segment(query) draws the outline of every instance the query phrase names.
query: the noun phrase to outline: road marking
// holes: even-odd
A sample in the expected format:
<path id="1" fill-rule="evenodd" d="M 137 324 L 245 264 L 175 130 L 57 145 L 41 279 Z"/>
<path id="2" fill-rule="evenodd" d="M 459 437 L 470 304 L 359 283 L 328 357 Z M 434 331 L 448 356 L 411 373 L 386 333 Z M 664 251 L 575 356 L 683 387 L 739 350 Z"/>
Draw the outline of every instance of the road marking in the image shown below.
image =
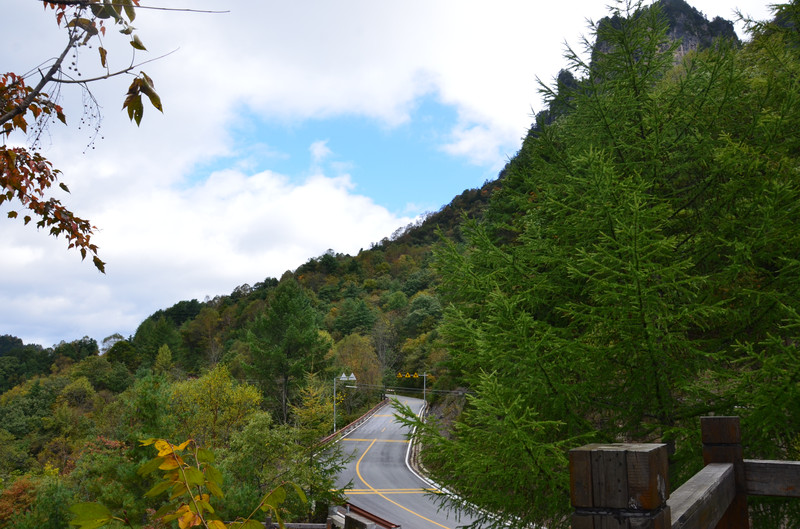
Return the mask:
<path id="1" fill-rule="evenodd" d="M 375 417 L 395 417 L 395 414 L 376 414 L 372 416 Z"/>
<path id="2" fill-rule="evenodd" d="M 341 491 L 347 494 L 377 494 L 375 493 L 384 494 L 427 494 L 432 492 L 436 494 L 442 493 L 439 489 L 374 489 L 376 490 L 368 489 L 345 489 Z M 339 489 L 331 489 L 331 491 L 335 491 Z"/>
<path id="3" fill-rule="evenodd" d="M 364 442 L 393 443 L 409 443 L 409 440 L 395 440 L 389 439 L 385 440 L 377 439 L 371 439 L 349 438 L 345 438 L 341 440 L 344 441 Z"/>
<path id="4" fill-rule="evenodd" d="M 356 472 L 358 476 L 367 488 L 371 491 L 389 502 L 414 515 L 435 525 L 444 529 L 451 529 L 425 517 L 392 500 L 378 490 L 373 487 L 367 482 L 364 479 L 360 472 L 360 463 L 372 447 L 379 439 L 373 439 L 367 448 L 356 463 Z"/>

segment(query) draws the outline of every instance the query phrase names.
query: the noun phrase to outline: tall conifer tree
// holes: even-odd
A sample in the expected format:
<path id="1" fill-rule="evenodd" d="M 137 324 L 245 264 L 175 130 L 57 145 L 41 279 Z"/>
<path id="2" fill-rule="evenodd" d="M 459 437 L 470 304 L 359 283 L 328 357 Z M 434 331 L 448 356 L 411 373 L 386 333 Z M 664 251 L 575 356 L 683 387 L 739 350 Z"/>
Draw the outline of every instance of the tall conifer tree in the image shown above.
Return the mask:
<path id="1" fill-rule="evenodd" d="M 796 368 L 787 359 L 797 357 L 800 226 L 800 177 L 798 173 L 800 94 L 796 26 L 772 24 L 753 27 L 752 41 L 742 46 L 720 41 L 711 48 L 677 57 L 658 3 L 627 2 L 612 10 L 612 17 L 593 26 L 590 63 L 571 50 L 568 55 L 579 83 L 547 92 L 568 110 L 551 124 L 537 126 L 507 168 L 484 224 L 468 224 L 465 248 L 450 242 L 439 254 L 443 294 L 450 303 L 442 330 L 450 348 L 449 368 L 474 392 L 450 439 L 440 436 L 434 428 L 423 429 L 429 443 L 427 460 L 442 471 L 437 477 L 475 504 L 501 514 L 497 525 L 567 527 L 569 506 L 564 449 L 588 441 L 661 441 L 671 443 L 674 487 L 699 467 L 698 417 L 710 413 L 742 414 L 751 455 L 796 458 L 800 428 L 780 433 L 774 415 L 763 409 L 774 396 L 769 379 L 790 388 Z M 790 426 L 800 417 L 800 403 L 781 405 Z M 792 507 L 755 509 L 784 522 Z M 778 7 L 785 21 L 798 14 L 797 3 Z M 495 467 L 503 472 L 486 484 Z"/>
<path id="2" fill-rule="evenodd" d="M 266 312 L 255 319 L 246 334 L 252 357 L 252 362 L 249 367 L 254 376 L 263 382 L 267 394 L 276 398 L 282 422 L 287 422 L 294 389 L 301 383 L 306 373 L 315 373 L 324 367 L 324 356 L 331 344 L 319 333 L 318 315 L 309 298 L 295 279 L 289 278 L 282 281 L 273 292 Z"/>

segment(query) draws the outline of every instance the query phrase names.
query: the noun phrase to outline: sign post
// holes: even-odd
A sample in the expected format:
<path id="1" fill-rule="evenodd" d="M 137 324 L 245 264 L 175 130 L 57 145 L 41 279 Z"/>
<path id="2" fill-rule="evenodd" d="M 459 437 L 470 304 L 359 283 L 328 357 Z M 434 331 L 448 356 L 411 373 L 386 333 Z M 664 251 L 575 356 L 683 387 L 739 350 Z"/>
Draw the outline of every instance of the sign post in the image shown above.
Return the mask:
<path id="1" fill-rule="evenodd" d="M 337 430 L 336 417 L 336 388 L 337 380 L 344 382 L 350 381 L 355 382 L 357 377 L 352 373 L 348 376 L 343 372 L 341 376 L 338 377 L 334 377 L 333 402 L 333 430 L 334 434 Z"/>

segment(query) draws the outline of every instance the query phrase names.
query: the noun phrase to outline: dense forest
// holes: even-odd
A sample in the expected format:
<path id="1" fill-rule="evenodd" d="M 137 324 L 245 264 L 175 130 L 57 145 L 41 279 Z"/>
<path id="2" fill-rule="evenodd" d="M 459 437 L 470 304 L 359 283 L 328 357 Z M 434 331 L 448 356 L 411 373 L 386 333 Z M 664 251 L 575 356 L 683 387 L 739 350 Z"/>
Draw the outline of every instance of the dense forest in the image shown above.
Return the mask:
<path id="1" fill-rule="evenodd" d="M 269 489 L 288 479 L 302 487 L 310 502 L 287 501 L 287 519 L 316 519 L 340 496 L 329 488 L 342 454 L 311 455 L 317 441 L 331 432 L 333 420 L 332 378 L 343 372 L 356 374 L 359 388 L 336 395 L 340 423 L 375 403 L 388 385 L 418 390 L 422 380 L 396 374 L 427 372 L 429 386 L 461 395 L 435 397 L 432 417 L 420 425 L 423 463 L 439 483 L 459 494 L 441 500 L 493 514 L 484 523 L 518 527 L 568 527 L 569 503 L 567 450 L 590 441 L 667 442 L 673 488 L 700 467 L 699 416 L 730 413 L 742 417 L 746 457 L 800 460 L 800 313 L 800 163 L 800 4 L 777 5 L 772 23 L 749 22 L 749 40 L 739 43 L 729 21 L 709 21 L 682 0 L 662 0 L 651 5 L 625 5 L 590 27 L 585 50 L 567 50 L 568 63 L 553 85 L 541 85 L 548 103 L 497 180 L 464 192 L 440 210 L 352 256 L 329 251 L 288 272 L 204 301 L 186 300 L 150 315 L 131 336 L 111 335 L 99 344 L 89 337 L 45 348 L 5 335 L 0 341 L 0 527 L 67 527 L 71 502 L 99 501 L 138 524 L 157 527 L 160 500 L 144 496 L 153 483 L 135 472 L 153 453 L 137 441 L 150 438 L 191 439 L 214 451 L 227 493 L 214 507 L 224 520 L 247 513 Z M 755 527 L 799 526 L 800 508 L 795 501 L 763 501 L 750 504 Z"/>

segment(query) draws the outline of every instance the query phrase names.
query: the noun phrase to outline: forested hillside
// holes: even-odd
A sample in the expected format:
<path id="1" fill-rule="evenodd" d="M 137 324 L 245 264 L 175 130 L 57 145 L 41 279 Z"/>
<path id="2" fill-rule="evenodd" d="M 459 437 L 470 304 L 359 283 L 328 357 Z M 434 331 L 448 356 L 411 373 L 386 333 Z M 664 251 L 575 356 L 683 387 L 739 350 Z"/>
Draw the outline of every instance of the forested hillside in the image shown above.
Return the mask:
<path id="1" fill-rule="evenodd" d="M 750 41 L 739 43 L 726 20 L 708 21 L 682 0 L 664 1 L 614 12 L 590 28 L 586 54 L 573 52 L 554 86 L 542 86 L 549 103 L 497 180 L 458 195 L 449 205 L 351 257 L 330 250 L 291 271 L 207 300 L 184 300 L 145 319 L 132 336 L 111 335 L 99 345 L 89 337 L 47 349 L 7 336 L 0 338 L 0 527 L 66 527 L 68 504 L 96 500 L 150 525 L 161 500 L 142 497 L 153 483 L 135 474 L 137 466 L 153 455 L 137 443 L 145 438 L 195 439 L 216 452 L 227 493 L 214 507 L 229 520 L 253 507 L 262 494 L 286 478 L 299 484 L 313 502 L 288 504 L 289 519 L 315 518 L 338 496 L 329 490 L 339 454 L 321 460 L 310 457 L 310 449 L 333 425 L 333 377 L 353 371 L 360 389 L 336 393 L 340 423 L 377 401 L 386 385 L 419 389 L 422 380 L 396 374 L 429 372 L 428 387 L 470 392 L 448 408 L 447 421 L 418 424 L 424 440 L 423 460 L 436 479 L 460 496 L 443 498 L 496 514 L 486 523 L 567 527 L 569 506 L 567 449 L 592 441 L 658 441 L 670 444 L 673 488 L 700 466 L 699 417 L 710 413 L 742 416 L 746 457 L 800 459 L 799 302 L 800 280 L 800 134 L 800 8 L 796 2 L 776 7 L 776 22 L 750 25 Z M 800 510 L 794 502 L 753 503 L 755 527 L 800 526 Z"/>
<path id="2" fill-rule="evenodd" d="M 709 414 L 741 415 L 746 458 L 800 459 L 799 341 L 800 241 L 800 85 L 800 65 L 799 4 L 778 6 L 776 24 L 751 25 L 751 40 L 743 45 L 720 38 L 704 49 L 687 50 L 669 37 L 670 23 L 661 4 L 619 13 L 593 26 L 592 41 L 603 42 L 603 52 L 592 53 L 588 62 L 570 51 L 569 73 L 560 75 L 557 86 L 544 88 L 552 103 L 505 171 L 501 187 L 493 194 L 484 220 L 465 225 L 465 244 L 450 242 L 437 252 L 441 296 L 446 308 L 439 330 L 447 351 L 450 377 L 474 391 L 464 412 L 446 434 L 428 425 L 426 460 L 440 482 L 462 493 L 463 500 L 503 514 L 506 521 L 552 527 L 568 526 L 569 488 L 566 449 L 589 442 L 666 442 L 670 449 L 671 487 L 676 487 L 701 466 L 698 417 Z M 800 527 L 797 502 L 750 502 L 756 528 Z"/>
<path id="3" fill-rule="evenodd" d="M 150 315 L 132 336 L 110 335 L 99 344 L 89 337 L 45 348 L 5 335 L 0 340 L 0 527 L 67 527 L 69 504 L 78 501 L 99 501 L 116 512 L 125 509 L 130 519 L 154 524 L 154 513 L 164 500 L 143 497 L 154 481 L 136 474 L 137 467 L 154 455 L 138 440 L 163 437 L 177 442 L 192 438 L 214 451 L 225 480 L 225 499 L 214 504 L 218 515 L 230 520 L 249 514 L 264 494 L 288 479 L 302 487 L 310 504 L 290 499 L 285 514 L 288 520 L 324 520 L 329 503 L 343 500 L 330 490 L 341 454 L 311 457 L 316 443 L 333 430 L 333 378 L 343 372 L 356 374 L 359 390 L 340 389 L 337 393 L 337 421 L 340 426 L 380 400 L 385 385 L 421 390 L 422 378 L 397 378 L 396 373 L 433 373 L 427 383 L 435 383 L 438 364 L 446 355 L 437 330 L 443 310 L 436 288 L 438 274 L 432 267 L 432 246 L 445 236 L 458 240 L 462 216 L 479 216 L 487 203 L 491 183 L 483 190 L 467 190 L 442 209 L 353 256 L 327 252 L 279 278 L 270 278 L 203 301 L 185 300 Z"/>

